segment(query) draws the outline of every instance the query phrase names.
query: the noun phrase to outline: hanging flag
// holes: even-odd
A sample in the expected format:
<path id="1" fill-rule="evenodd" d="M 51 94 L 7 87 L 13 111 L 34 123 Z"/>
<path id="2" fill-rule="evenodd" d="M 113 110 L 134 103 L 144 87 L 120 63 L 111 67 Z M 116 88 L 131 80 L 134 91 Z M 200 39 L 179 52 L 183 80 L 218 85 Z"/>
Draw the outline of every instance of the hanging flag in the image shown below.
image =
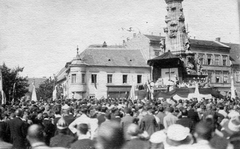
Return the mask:
<path id="1" fill-rule="evenodd" d="M 36 102 L 37 100 L 37 98 L 35 86 L 36 85 L 32 84 L 33 85 L 32 96 L 31 95 L 31 100 Z"/>
<path id="2" fill-rule="evenodd" d="M 3 84 L 2 79 L 3 81 L 2 75 L 2 71 L 0 67 L 0 91 L 3 90 Z"/>
<path id="3" fill-rule="evenodd" d="M 13 86 L 13 99 L 14 97 L 16 92 L 15 87 L 16 87 L 16 83 L 14 83 Z"/>
<path id="4" fill-rule="evenodd" d="M 231 76 L 231 99 L 235 99 L 236 97 L 235 91 L 234 82 L 233 76 Z"/>
<path id="5" fill-rule="evenodd" d="M 57 99 L 57 86 L 55 86 L 52 94 L 53 101 Z"/>
<path id="6" fill-rule="evenodd" d="M 6 98 L 5 94 L 3 90 L 1 90 L 1 103 L 2 105 L 6 104 Z"/>
<path id="7" fill-rule="evenodd" d="M 63 88 L 63 97 L 67 96 L 66 95 L 66 81 L 65 81 L 62 86 Z"/>
<path id="8" fill-rule="evenodd" d="M 11 102 L 11 105 L 15 104 L 14 103 L 14 97 Z"/>

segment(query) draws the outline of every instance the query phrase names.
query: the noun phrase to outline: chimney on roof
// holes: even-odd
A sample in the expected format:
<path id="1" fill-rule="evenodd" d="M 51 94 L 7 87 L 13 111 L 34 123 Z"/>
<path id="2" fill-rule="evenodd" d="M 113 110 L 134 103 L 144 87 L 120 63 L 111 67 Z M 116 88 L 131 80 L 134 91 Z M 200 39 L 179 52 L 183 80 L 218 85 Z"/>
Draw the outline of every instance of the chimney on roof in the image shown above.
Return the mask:
<path id="1" fill-rule="evenodd" d="M 133 33 L 133 37 L 135 38 L 136 37 L 136 33 Z"/>
<path id="2" fill-rule="evenodd" d="M 215 40 L 215 41 L 220 42 L 221 42 L 221 38 L 219 37 L 218 36 Z"/>
<path id="3" fill-rule="evenodd" d="M 102 46 L 103 47 L 107 47 L 107 45 L 105 41 L 104 42 Z"/>

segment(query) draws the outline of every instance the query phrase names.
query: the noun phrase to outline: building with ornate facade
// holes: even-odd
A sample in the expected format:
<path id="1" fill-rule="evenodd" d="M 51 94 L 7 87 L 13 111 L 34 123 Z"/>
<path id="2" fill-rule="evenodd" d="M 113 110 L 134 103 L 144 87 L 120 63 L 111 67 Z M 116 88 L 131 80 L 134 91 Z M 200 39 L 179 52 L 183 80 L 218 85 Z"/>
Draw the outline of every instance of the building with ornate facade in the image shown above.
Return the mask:
<path id="1" fill-rule="evenodd" d="M 189 39 L 189 43 L 191 47 L 191 52 L 195 53 L 195 59 L 198 59 L 198 61 L 202 66 L 202 73 L 208 76 L 211 86 L 219 90 L 220 91 L 227 91 L 229 90 L 231 85 L 230 86 L 231 80 L 230 82 L 231 67 L 230 54 L 234 54 L 231 52 L 231 48 L 230 46 L 219 41 L 219 37 L 214 41 L 203 40 L 195 39 Z M 163 47 L 164 47 L 164 37 L 161 36 L 151 35 L 138 34 L 133 36 L 134 37 L 127 42 L 126 43 L 126 47 L 132 49 L 134 48 L 139 49 L 143 52 L 141 53 L 147 53 L 149 59 L 159 56 L 166 51 Z M 239 68 L 239 65 L 234 64 L 234 68 Z"/>
<path id="2" fill-rule="evenodd" d="M 185 26 L 185 18 L 183 13 L 182 2 L 184 0 L 165 0 L 167 5 L 167 14 L 165 18 L 166 26 L 164 29 L 166 36 L 161 36 L 138 34 L 134 34 L 132 38 L 126 42 L 124 41 L 122 46 L 107 46 L 107 44 L 90 46 L 81 53 L 76 56 L 72 61 L 66 63 L 65 67 L 57 74 L 57 81 L 60 86 L 63 86 L 63 96 L 70 98 L 79 98 L 94 97 L 98 98 L 107 97 L 130 97 L 136 89 L 136 86 L 144 84 L 150 80 L 155 82 L 160 78 L 167 78 L 171 79 L 177 76 L 183 82 L 184 77 L 198 80 L 200 76 L 208 76 L 204 78 L 208 82 L 210 86 L 224 93 L 230 91 L 231 83 L 230 76 L 233 74 L 236 86 L 236 89 L 240 89 L 240 67 L 239 53 L 239 44 L 232 44 L 222 43 L 219 38 L 213 41 L 194 39 L 188 39 L 188 32 Z M 183 63 L 184 68 L 168 68 L 165 66 L 156 71 L 146 63 L 151 59 L 158 58 L 165 55 L 170 56 L 170 59 L 176 56 L 177 62 Z M 189 60 L 194 60 L 192 65 Z"/>
<path id="3" fill-rule="evenodd" d="M 77 54 L 75 58 L 71 61 L 66 63 L 65 67 L 58 73 L 57 77 L 57 81 L 59 85 L 63 87 L 63 95 L 67 98 L 75 98 L 77 99 L 91 97 L 101 98 L 104 97 L 127 98 L 133 96 L 131 92 L 136 85 L 142 84 L 146 82 L 150 79 L 149 77 L 150 67 L 146 63 L 143 55 L 140 50 L 127 49 L 123 47 L 109 46 L 105 44 L 98 46 L 90 46 L 86 49 L 80 54 Z"/>

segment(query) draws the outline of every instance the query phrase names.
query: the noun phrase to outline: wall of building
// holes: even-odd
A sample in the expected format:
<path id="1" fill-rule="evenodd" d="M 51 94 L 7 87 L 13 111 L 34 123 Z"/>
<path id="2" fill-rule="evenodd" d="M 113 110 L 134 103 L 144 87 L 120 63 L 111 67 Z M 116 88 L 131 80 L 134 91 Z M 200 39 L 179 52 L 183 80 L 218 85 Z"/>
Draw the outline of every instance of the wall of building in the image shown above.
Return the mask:
<path id="1" fill-rule="evenodd" d="M 150 49 L 149 43 L 150 43 L 149 39 L 145 36 L 141 34 L 138 34 L 130 40 L 126 42 L 126 47 L 130 49 L 139 49 L 141 52 L 143 56 L 146 61 L 146 63 L 149 58 L 150 60 L 150 56 L 149 47 Z"/>
<path id="2" fill-rule="evenodd" d="M 204 48 L 193 47 L 192 50 L 192 51 L 197 54 L 195 56 L 199 63 L 200 62 L 202 65 L 202 69 L 203 73 L 208 75 L 211 85 L 219 90 L 224 92 L 229 90 L 231 81 L 230 80 L 231 68 L 229 55 L 229 51 L 226 47 L 226 49 L 212 49 L 208 47 Z M 211 55 L 211 62 L 212 63 L 208 64 L 208 57 L 209 59 Z M 226 59 L 226 62 L 223 62 L 223 59 Z"/>
<path id="3" fill-rule="evenodd" d="M 150 78 L 150 68 L 138 68 L 130 67 L 132 68 L 111 67 L 84 67 L 86 68 L 79 67 L 75 67 L 70 69 L 68 80 L 68 98 L 72 98 L 73 95 L 76 99 L 82 98 L 91 97 L 90 96 L 98 98 L 107 97 L 108 85 L 117 85 L 121 86 L 128 85 L 133 86 L 137 85 L 137 75 L 142 75 L 142 83 L 143 83 L 147 82 Z M 112 74 L 112 83 L 107 83 L 107 76 L 108 74 Z M 97 75 L 97 79 L 96 83 L 92 83 L 92 74 L 96 74 Z M 127 83 L 123 84 L 122 80 L 123 76 L 123 75 L 127 75 Z M 72 78 L 71 78 L 73 74 L 76 74 L 76 83 L 72 83 Z M 82 77 L 82 73 L 86 74 L 85 77 L 85 83 L 81 83 Z"/>
<path id="4" fill-rule="evenodd" d="M 226 47 L 226 48 L 211 47 L 205 46 L 200 46 L 202 47 L 192 45 L 191 47 L 191 51 L 196 54 L 195 56 L 197 60 L 199 55 L 204 55 L 204 64 L 203 62 L 202 68 L 205 74 L 209 74 L 212 73 L 211 78 L 211 85 L 221 91 L 226 91 L 230 89 L 230 83 L 231 65 L 229 56 L 230 52 L 230 49 Z M 148 53 L 147 55 L 152 58 L 154 57 L 155 53 L 154 54 L 154 49 L 160 49 L 160 44 L 150 44 L 149 40 L 146 40 L 146 36 L 145 36 L 141 34 L 133 38 L 127 42 L 127 45 L 134 47 L 134 46 L 144 52 L 141 53 Z M 220 82 L 221 83 L 216 83 L 216 81 L 214 81 L 216 77 L 216 72 L 221 72 L 220 77 L 221 75 Z M 212 58 L 213 64 L 209 65 L 207 65 L 207 55 L 212 55 Z M 219 65 L 215 65 L 215 56 L 218 55 L 220 56 L 219 63 Z M 223 66 L 223 56 L 226 56 L 227 58 L 226 66 Z M 224 73 L 226 77 L 227 73 L 228 74 L 227 83 L 223 83 Z"/>

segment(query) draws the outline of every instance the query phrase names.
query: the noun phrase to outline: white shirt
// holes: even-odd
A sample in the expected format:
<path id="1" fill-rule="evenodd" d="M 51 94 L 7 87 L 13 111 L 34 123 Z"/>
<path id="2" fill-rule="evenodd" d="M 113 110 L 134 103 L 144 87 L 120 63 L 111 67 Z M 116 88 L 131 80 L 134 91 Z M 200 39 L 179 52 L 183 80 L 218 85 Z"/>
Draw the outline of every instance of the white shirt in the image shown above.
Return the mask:
<path id="1" fill-rule="evenodd" d="M 77 127 L 77 125 L 85 123 L 86 124 L 90 127 L 91 125 L 90 126 L 91 120 L 88 116 L 87 118 L 87 115 L 83 114 L 82 115 L 74 120 L 69 126 L 69 128 L 72 132 L 73 133 L 75 134 L 77 131 L 76 125 Z"/>
<path id="2" fill-rule="evenodd" d="M 224 110 L 220 110 L 217 112 L 221 114 L 225 117 L 229 116 L 228 115 L 227 112 L 224 111 Z"/>

